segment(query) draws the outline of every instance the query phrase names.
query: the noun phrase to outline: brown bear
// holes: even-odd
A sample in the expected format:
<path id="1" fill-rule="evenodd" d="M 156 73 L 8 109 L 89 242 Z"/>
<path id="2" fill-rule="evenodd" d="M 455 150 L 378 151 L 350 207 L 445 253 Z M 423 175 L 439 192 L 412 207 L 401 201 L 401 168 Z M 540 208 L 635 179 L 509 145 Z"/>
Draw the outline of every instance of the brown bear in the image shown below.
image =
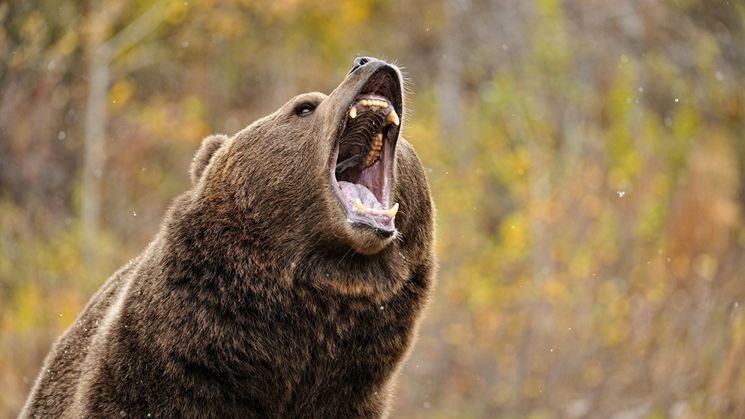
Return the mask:
<path id="1" fill-rule="evenodd" d="M 156 237 L 142 253 L 118 271 L 101 287 L 76 321 L 52 348 L 24 408 L 23 417 L 298 417 L 343 418 L 385 416 L 393 380 L 412 343 L 418 321 L 433 282 L 433 206 L 423 169 L 411 145 L 399 136 L 404 109 L 401 74 L 393 64 L 362 56 L 332 94 L 308 93 L 293 98 L 274 113 L 258 120 L 232 137 L 212 136 L 204 141 L 192 164 L 193 187 L 174 201 Z"/>

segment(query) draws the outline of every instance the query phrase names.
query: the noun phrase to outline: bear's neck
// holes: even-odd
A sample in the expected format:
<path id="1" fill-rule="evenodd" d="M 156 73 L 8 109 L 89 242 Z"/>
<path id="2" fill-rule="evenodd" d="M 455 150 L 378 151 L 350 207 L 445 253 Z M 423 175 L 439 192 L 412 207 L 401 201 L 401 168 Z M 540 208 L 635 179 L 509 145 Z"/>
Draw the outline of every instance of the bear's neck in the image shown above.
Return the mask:
<path id="1" fill-rule="evenodd" d="M 294 294 L 301 288 L 317 289 L 332 295 L 360 297 L 383 303 L 393 297 L 408 279 L 412 269 L 411 262 L 416 258 L 403 242 L 394 242 L 378 254 L 370 256 L 361 255 L 340 243 L 328 243 L 327 239 L 313 236 L 314 229 L 300 230 L 270 222 L 257 211 L 247 210 L 237 214 L 234 209 L 215 201 L 205 205 L 175 205 L 164 226 L 162 237 L 166 242 L 164 257 L 170 259 L 168 266 L 180 267 L 178 271 L 168 276 L 177 281 L 190 281 L 200 285 L 208 281 L 210 286 L 230 291 L 234 296 L 266 293 L 268 298 L 282 294 Z M 183 198 L 186 202 L 202 202 L 205 200 L 192 200 L 188 195 Z"/>

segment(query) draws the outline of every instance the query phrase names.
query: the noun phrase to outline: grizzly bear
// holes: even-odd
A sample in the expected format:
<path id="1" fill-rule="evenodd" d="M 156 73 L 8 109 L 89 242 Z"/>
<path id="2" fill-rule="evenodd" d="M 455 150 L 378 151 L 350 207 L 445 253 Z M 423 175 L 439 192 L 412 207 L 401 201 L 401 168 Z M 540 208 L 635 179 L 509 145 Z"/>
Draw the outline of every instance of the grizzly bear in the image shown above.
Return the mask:
<path id="1" fill-rule="evenodd" d="M 394 378 L 413 341 L 417 324 L 433 283 L 433 206 L 423 168 L 411 145 L 399 136 L 405 111 L 401 75 L 395 66 L 373 58 L 359 57 L 342 83 L 329 94 L 309 93 L 298 95 L 272 113 L 232 136 L 208 136 L 192 161 L 192 188 L 173 202 L 155 239 L 141 253 L 112 276 L 93 297 L 78 319 L 51 349 L 22 413 L 23 417 L 293 417 L 348 418 L 386 416 Z"/>

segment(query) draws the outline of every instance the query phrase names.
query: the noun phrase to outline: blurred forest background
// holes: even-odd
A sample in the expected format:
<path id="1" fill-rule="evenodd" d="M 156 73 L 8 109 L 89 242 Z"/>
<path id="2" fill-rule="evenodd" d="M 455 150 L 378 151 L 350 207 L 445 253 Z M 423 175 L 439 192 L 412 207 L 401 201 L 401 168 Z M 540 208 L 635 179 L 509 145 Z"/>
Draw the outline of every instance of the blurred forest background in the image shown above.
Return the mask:
<path id="1" fill-rule="evenodd" d="M 9 0 L 0 6 L 0 417 L 17 414 L 53 340 L 73 321 L 89 297 L 117 267 L 137 254 L 154 235 L 169 201 L 189 186 L 188 165 L 203 136 L 217 132 L 233 134 L 300 91 L 329 91 L 343 78 L 356 55 L 380 56 L 404 66 L 409 78 L 409 110 L 403 133 L 416 147 L 428 171 L 438 209 L 439 284 L 416 346 L 400 378 L 392 418 L 642 418 L 745 417 L 745 75 L 745 3 L 733 0 L 414 0 L 298 1 L 157 0 L 35 1 Z"/>

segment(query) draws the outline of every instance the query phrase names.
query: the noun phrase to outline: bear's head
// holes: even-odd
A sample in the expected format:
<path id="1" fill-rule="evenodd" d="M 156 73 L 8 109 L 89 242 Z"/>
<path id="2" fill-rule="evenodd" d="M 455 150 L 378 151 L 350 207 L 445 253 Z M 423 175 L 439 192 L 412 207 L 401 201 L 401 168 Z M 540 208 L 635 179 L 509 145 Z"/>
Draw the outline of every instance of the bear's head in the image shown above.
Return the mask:
<path id="1" fill-rule="evenodd" d="M 212 136 L 205 140 L 192 165 L 192 178 L 195 184 L 196 201 L 206 203 L 212 212 L 251 225 L 252 234 L 267 233 L 266 241 L 313 244 L 329 249 L 352 249 L 358 254 L 371 255 L 379 253 L 398 237 L 416 233 L 422 222 L 429 227 L 431 213 L 427 184 L 420 164 L 411 146 L 400 137 L 404 112 L 404 103 L 401 74 L 395 66 L 376 59 L 362 57 L 355 60 L 353 68 L 339 86 L 328 95 L 316 92 L 297 95 L 272 114 L 258 120 L 232 137 Z"/>

